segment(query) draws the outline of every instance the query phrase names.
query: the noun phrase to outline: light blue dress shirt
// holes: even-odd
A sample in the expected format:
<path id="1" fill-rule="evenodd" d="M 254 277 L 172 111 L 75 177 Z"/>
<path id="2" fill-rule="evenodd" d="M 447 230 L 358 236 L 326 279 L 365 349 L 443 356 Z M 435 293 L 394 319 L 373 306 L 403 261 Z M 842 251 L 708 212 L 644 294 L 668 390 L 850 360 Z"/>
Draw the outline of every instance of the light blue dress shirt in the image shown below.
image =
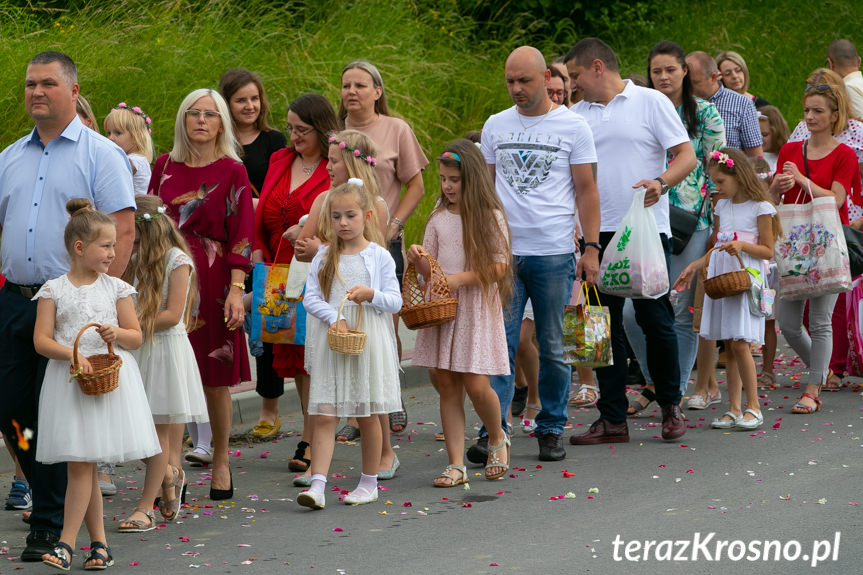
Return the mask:
<path id="1" fill-rule="evenodd" d="M 69 261 L 63 238 L 64 230 L 68 217 L 65 206 L 69 199 L 85 197 L 91 200 L 96 209 L 109 214 L 135 206 L 131 167 L 125 153 L 113 142 L 84 126 L 76 115 L 60 135 L 43 146 L 36 130 L 6 148 L 0 155 L 0 225 L 2 229 L 2 243 L 0 247 L 0 271 L 9 281 L 23 285 L 37 285 L 62 275 L 69 270 Z"/>

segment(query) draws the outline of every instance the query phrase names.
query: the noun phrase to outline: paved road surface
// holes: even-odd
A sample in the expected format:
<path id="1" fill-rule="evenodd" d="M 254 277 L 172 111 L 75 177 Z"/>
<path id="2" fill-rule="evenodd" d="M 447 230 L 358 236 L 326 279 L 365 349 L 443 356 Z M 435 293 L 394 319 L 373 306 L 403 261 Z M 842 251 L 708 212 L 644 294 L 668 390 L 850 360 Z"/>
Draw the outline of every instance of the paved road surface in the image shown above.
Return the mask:
<path id="1" fill-rule="evenodd" d="M 682 440 L 670 443 L 658 440 L 660 415 L 655 405 L 630 423 L 631 443 L 567 448 L 568 458 L 560 463 L 539 463 L 535 439 L 516 431 L 513 442 L 513 468 L 509 477 L 492 483 L 474 476 L 469 489 L 433 489 L 430 481 L 447 464 L 442 444 L 431 437 L 439 428 L 436 395 L 429 385 L 405 390 L 411 424 L 395 443 L 403 466 L 393 481 L 383 482 L 378 503 L 354 508 L 339 503 L 331 491 L 325 511 L 310 511 L 297 505 L 287 464 L 298 440 L 295 436 L 261 444 L 236 443 L 233 460 L 236 498 L 223 506 L 207 500 L 207 484 L 191 485 L 191 504 L 178 522 L 141 535 L 111 533 L 128 511 L 144 473 L 132 464 L 118 469 L 119 495 L 106 502 L 106 521 L 119 572 L 138 574 L 183 573 L 195 568 L 214 573 L 422 574 L 429 573 L 687 573 L 809 573 L 814 554 L 825 559 L 816 567 L 822 573 L 863 573 L 863 546 L 861 542 L 863 398 L 853 389 L 824 394 L 824 410 L 812 416 L 790 415 L 795 382 L 782 375 L 779 388 L 764 395 L 766 423 L 758 432 L 725 432 L 708 429 L 709 420 L 725 411 L 723 406 L 703 412 L 688 411 L 690 428 Z M 10 554 L 0 557 L 0 573 L 53 573 L 47 566 L 17 561 L 26 531 L 17 512 L 0 512 L 0 537 Z M 330 488 L 353 489 L 359 475 L 360 445 L 337 445 Z M 740 554 L 752 558 L 766 540 L 776 540 L 789 560 L 733 560 Z M 594 410 L 571 410 L 571 435 L 594 420 Z M 297 429 L 297 412 L 283 417 L 283 429 Z M 205 469 L 187 468 L 193 481 L 207 480 Z M 5 495 L 11 475 L 0 476 L 0 488 Z M 735 544 L 716 556 L 719 540 Z M 476 416 L 470 411 L 468 434 L 473 434 Z M 72 570 L 81 570 L 81 555 L 75 557 Z M 87 536 L 83 529 L 77 545 L 87 545 Z M 694 542 L 709 542 L 692 555 Z M 645 561 L 644 541 L 651 543 Z"/>

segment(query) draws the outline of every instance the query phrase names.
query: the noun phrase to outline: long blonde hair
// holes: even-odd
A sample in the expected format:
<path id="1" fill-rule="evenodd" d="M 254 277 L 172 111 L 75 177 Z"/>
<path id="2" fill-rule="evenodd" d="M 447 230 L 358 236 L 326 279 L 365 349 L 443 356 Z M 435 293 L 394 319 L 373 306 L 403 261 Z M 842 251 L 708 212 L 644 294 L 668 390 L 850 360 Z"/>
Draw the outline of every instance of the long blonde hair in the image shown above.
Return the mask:
<path id="1" fill-rule="evenodd" d="M 156 319 L 162 304 L 162 286 L 166 273 L 167 255 L 171 248 L 177 247 L 192 259 L 192 255 L 188 245 L 170 217 L 164 211 L 165 206 L 159 197 L 151 195 L 136 195 L 135 231 L 138 248 L 132 256 L 123 276 L 125 281 L 136 286 L 137 293 L 136 312 L 145 340 L 152 338 Z M 192 312 L 198 293 L 197 276 L 193 267 L 190 279 L 190 285 L 183 314 L 183 321 L 187 331 L 192 330 Z"/>
<path id="2" fill-rule="evenodd" d="M 331 218 L 331 205 L 334 198 L 351 195 L 364 215 L 370 211 L 371 218 L 364 226 L 363 235 L 368 241 L 383 245 L 383 239 L 377 219 L 376 211 L 374 207 L 374 200 L 366 187 L 352 182 L 348 182 L 330 190 L 322 208 L 322 220 L 330 222 Z M 340 254 L 344 247 L 343 240 L 336 234 L 331 240 L 325 256 L 325 260 L 319 272 L 318 277 L 323 298 L 328 299 L 334 278 L 340 278 L 338 272 Z M 331 230 L 332 224 L 327 223 Z"/>
<path id="3" fill-rule="evenodd" d="M 486 162 L 476 145 L 467 139 L 459 139 L 448 146 L 438 160 L 440 165 L 458 169 L 461 177 L 461 198 L 459 204 L 466 268 L 477 274 L 484 297 L 489 297 L 496 283 L 503 308 L 507 306 L 511 295 L 511 265 L 510 234 L 503 206 L 495 190 Z M 451 203 L 441 190 L 438 205 L 429 217 L 428 222 L 437 214 L 448 209 Z M 506 270 L 503 276 L 498 276 L 495 263 L 506 263 Z M 495 257 L 503 249 L 507 257 L 503 262 L 496 262 Z M 503 227 L 499 223 L 498 216 L 503 219 Z"/>

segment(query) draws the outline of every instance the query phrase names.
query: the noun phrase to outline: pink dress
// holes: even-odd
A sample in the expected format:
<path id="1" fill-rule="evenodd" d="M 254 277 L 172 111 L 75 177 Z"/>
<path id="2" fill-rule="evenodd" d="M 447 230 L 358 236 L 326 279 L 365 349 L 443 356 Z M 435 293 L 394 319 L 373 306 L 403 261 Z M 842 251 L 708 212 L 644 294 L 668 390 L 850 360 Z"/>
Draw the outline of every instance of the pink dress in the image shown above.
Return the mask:
<path id="1" fill-rule="evenodd" d="M 219 387 L 234 385 L 251 377 L 245 336 L 242 329 L 230 331 L 224 323 L 224 305 L 231 281 L 231 270 L 236 268 L 248 273 L 250 266 L 251 241 L 254 233 L 254 213 L 249 182 L 244 165 L 229 158 L 222 158 L 204 167 L 192 167 L 169 160 L 167 154 L 158 159 L 152 173 L 149 192 L 160 197 L 167 207 L 167 213 L 176 223 L 190 247 L 199 284 L 199 300 L 194 319 L 195 326 L 189 335 L 204 386 Z"/>
<path id="2" fill-rule="evenodd" d="M 458 288 L 454 295 L 459 301 L 455 320 L 444 325 L 418 330 L 413 360 L 413 365 L 422 367 L 443 369 L 456 372 L 489 375 L 509 375 L 509 361 L 502 307 L 496 291 L 490 299 L 484 300 L 481 289 L 478 285 Z M 446 275 L 464 272 L 466 264 L 463 241 L 461 216 L 442 209 L 431 216 L 427 224 L 423 245 L 424 249 L 437 260 Z M 506 262 L 511 255 L 502 248 L 495 258 L 495 262 Z M 498 221 L 505 229 L 505 221 L 502 214 L 497 214 Z"/>

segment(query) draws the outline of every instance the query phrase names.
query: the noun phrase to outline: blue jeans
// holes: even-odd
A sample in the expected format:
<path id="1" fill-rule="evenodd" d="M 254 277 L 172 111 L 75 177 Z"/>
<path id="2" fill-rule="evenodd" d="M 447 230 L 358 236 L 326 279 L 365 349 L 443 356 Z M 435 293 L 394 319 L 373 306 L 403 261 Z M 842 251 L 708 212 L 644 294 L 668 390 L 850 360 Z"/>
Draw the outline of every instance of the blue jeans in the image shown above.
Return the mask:
<path id="1" fill-rule="evenodd" d="M 674 312 L 667 294 L 656 299 L 638 299 L 632 300 L 637 322 L 646 337 L 647 367 L 655 385 L 657 402 L 662 406 L 679 403 L 680 399 L 678 354 L 677 339 L 674 329 Z M 601 418 L 615 424 L 625 422 L 627 409 L 626 389 L 627 369 L 626 336 L 623 326 L 623 317 L 624 298 L 602 294 L 601 303 L 609 308 L 611 319 L 611 333 L 614 365 L 595 370 L 600 390 L 600 399 L 597 404 Z M 613 232 L 600 232 L 600 242 L 604 249 L 612 238 Z M 662 234 L 662 242 L 668 255 L 668 239 Z"/>
<path id="2" fill-rule="evenodd" d="M 35 459 L 38 441 L 43 440 L 38 433 L 38 403 L 43 379 L 48 360 L 35 352 L 33 340 L 37 303 L 4 288 L 0 292 L 0 398 L 0 431 L 8 437 L 32 490 L 32 513 L 30 523 L 30 532 L 49 531 L 59 536 L 63 525 L 67 464 L 42 464 Z M 35 431 L 27 450 L 22 450 L 14 439 L 16 435 L 12 420 L 17 422 L 22 430 L 27 428 Z M 62 438 L 47 437 L 45 441 L 62 441 Z"/>
<path id="3" fill-rule="evenodd" d="M 504 312 L 510 369 L 510 376 L 491 376 L 490 382 L 500 401 L 503 428 L 506 429 L 506 415 L 509 411 L 514 391 L 515 359 L 525 302 L 530 299 L 533 306 L 540 360 L 539 377 L 539 393 L 542 410 L 536 417 L 537 433 L 562 434 L 567 420 L 567 405 L 571 376 L 571 367 L 563 362 L 563 339 L 562 335 L 564 306 L 569 302 L 575 275 L 575 262 L 574 253 L 548 256 L 513 256 L 513 284 L 511 305 Z M 482 427 L 479 436 L 487 436 L 487 431 Z"/>
<path id="4" fill-rule="evenodd" d="M 678 343 L 681 395 L 685 395 L 692 370 L 696 360 L 698 344 L 698 335 L 693 329 L 693 313 L 689 310 L 694 304 L 695 280 L 693 280 L 690 288 L 679 293 L 673 305 L 674 315 L 674 328 Z M 709 229 L 693 232 L 689 242 L 683 252 L 669 257 L 669 279 L 671 287 L 687 265 L 703 256 L 706 252 L 706 243 L 710 233 Z M 643 331 L 639 327 L 636 321 L 634 308 L 631 300 L 625 303 L 623 318 L 626 335 L 639 363 L 642 373 L 649 384 L 653 383 L 648 371 L 647 346 Z"/>

